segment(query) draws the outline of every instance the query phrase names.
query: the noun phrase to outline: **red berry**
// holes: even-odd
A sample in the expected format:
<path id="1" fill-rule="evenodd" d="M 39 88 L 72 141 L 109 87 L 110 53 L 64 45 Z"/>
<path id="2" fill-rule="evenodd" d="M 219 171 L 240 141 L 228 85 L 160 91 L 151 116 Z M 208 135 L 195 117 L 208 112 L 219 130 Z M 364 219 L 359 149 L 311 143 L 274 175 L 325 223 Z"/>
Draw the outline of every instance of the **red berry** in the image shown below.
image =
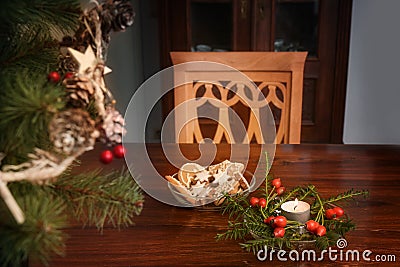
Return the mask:
<path id="1" fill-rule="evenodd" d="M 318 236 L 324 236 L 326 234 L 326 230 L 325 226 L 321 225 L 317 228 L 316 233 Z"/>
<path id="2" fill-rule="evenodd" d="M 325 214 L 326 218 L 330 219 L 334 219 L 336 216 L 336 214 L 334 210 L 332 209 L 327 209 L 325 212 Z"/>
<path id="3" fill-rule="evenodd" d="M 108 163 L 112 162 L 113 158 L 113 153 L 109 150 L 105 150 L 101 153 L 100 158 L 100 159 L 104 164 L 108 164 Z"/>
<path id="4" fill-rule="evenodd" d="M 273 179 L 271 182 L 272 186 L 276 187 L 274 188 L 279 188 L 281 186 L 281 182 L 280 178 L 275 178 L 277 179 Z"/>
<path id="5" fill-rule="evenodd" d="M 282 187 L 277 188 L 276 192 L 278 196 L 283 194 L 285 190 L 285 187 L 284 187 L 280 186 Z"/>
<path id="6" fill-rule="evenodd" d="M 306 229 L 311 232 L 314 233 L 316 233 L 317 228 L 321 225 L 317 222 L 313 220 L 310 220 L 306 222 Z"/>
<path id="7" fill-rule="evenodd" d="M 267 203 L 266 199 L 262 198 L 260 198 L 258 203 L 258 207 L 259 206 L 263 208 L 265 208 Z"/>
<path id="8" fill-rule="evenodd" d="M 281 238 L 283 237 L 285 233 L 285 229 L 281 227 L 278 227 L 274 229 L 274 237 Z"/>
<path id="9" fill-rule="evenodd" d="M 273 216 L 269 216 L 268 218 L 264 219 L 264 223 L 267 224 L 271 224 L 273 221 L 275 217 Z"/>
<path id="10" fill-rule="evenodd" d="M 337 207 L 333 208 L 333 209 L 335 213 L 337 218 L 338 218 L 344 215 L 344 210 L 340 207 Z"/>
<path id="11" fill-rule="evenodd" d="M 119 158 L 123 158 L 125 156 L 126 150 L 124 146 L 122 145 L 119 145 L 115 146 L 113 150 L 115 157 Z"/>
<path id="12" fill-rule="evenodd" d="M 73 77 L 74 75 L 75 74 L 71 72 L 67 72 L 64 77 L 64 79 L 69 79 Z"/>
<path id="13" fill-rule="evenodd" d="M 273 223 L 273 227 L 275 228 L 280 227 L 282 228 L 286 226 L 287 224 L 287 219 L 283 216 L 278 216 L 274 218 Z"/>
<path id="14" fill-rule="evenodd" d="M 47 77 L 50 82 L 57 83 L 60 81 L 60 74 L 58 72 L 54 71 L 52 73 L 51 71 L 48 75 L 48 77 Z"/>
<path id="15" fill-rule="evenodd" d="M 250 200 L 250 205 L 253 207 L 257 206 L 259 201 L 259 198 L 255 197 L 251 197 Z"/>

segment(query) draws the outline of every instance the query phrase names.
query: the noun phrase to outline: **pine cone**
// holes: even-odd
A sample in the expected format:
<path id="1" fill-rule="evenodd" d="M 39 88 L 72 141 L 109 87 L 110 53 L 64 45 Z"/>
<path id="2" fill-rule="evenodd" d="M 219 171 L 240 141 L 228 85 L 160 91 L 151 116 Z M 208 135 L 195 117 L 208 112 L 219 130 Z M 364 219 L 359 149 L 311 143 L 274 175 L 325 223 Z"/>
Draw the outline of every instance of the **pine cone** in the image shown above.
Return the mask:
<path id="1" fill-rule="evenodd" d="M 115 0 L 111 3 L 107 2 L 108 3 L 103 4 L 102 9 L 100 13 L 101 19 L 101 28 L 104 42 L 105 40 L 108 44 L 110 38 L 109 34 L 112 30 L 116 32 L 125 30 L 127 27 L 132 25 L 134 21 L 135 13 L 131 4 L 129 0 Z"/>
<path id="2" fill-rule="evenodd" d="M 64 73 L 69 72 L 74 72 L 77 68 L 78 70 L 78 66 L 74 59 L 69 55 L 61 55 L 59 58 L 59 63 L 58 67 L 60 72 Z"/>
<path id="3" fill-rule="evenodd" d="M 116 0 L 114 1 L 113 1 L 115 8 L 114 15 L 115 13 L 114 19 L 112 25 L 112 29 L 117 32 L 125 30 L 125 28 L 130 26 L 134 23 L 135 12 L 134 12 L 130 2 L 127 0 Z"/>
<path id="4" fill-rule="evenodd" d="M 87 77 L 80 75 L 75 75 L 74 77 L 66 79 L 63 82 L 64 85 L 68 94 L 68 102 L 74 106 L 75 107 L 85 107 L 89 104 L 90 100 L 93 95 L 95 91 L 91 82 Z"/>
<path id="5" fill-rule="evenodd" d="M 96 139 L 100 133 L 96 130 L 94 121 L 92 120 L 87 112 L 81 109 L 70 109 L 56 114 L 49 125 L 49 137 L 53 144 L 56 151 L 65 154 L 70 155 L 84 148 L 86 151 L 92 149 Z"/>
<path id="6" fill-rule="evenodd" d="M 126 133 L 126 129 L 124 128 L 125 122 L 123 117 L 122 116 L 115 108 L 111 107 L 107 107 L 106 111 L 106 115 L 102 123 L 102 136 L 101 140 L 106 143 L 121 143 L 122 141 L 122 136 Z"/>

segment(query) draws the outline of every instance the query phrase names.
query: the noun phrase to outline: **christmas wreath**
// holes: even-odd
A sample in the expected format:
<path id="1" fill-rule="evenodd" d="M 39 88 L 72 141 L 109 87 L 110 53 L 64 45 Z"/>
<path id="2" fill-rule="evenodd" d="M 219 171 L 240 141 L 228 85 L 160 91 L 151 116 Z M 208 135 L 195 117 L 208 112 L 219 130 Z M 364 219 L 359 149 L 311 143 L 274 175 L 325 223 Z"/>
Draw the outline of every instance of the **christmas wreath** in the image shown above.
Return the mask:
<path id="1" fill-rule="evenodd" d="M 259 189 L 254 196 L 234 195 L 226 195 L 221 212 L 229 215 L 228 227 L 227 231 L 216 235 L 216 240 L 228 239 L 241 240 L 240 246 L 248 251 L 256 252 L 266 248 L 295 249 L 310 245 L 321 250 L 333 245 L 349 231 L 355 229 L 355 224 L 342 207 L 345 201 L 353 200 L 359 196 L 367 196 L 369 192 L 364 190 L 358 191 L 352 189 L 346 192 L 323 199 L 314 185 L 300 186 L 288 190 L 283 186 L 280 178 L 274 178 L 268 174 L 265 183 L 265 187 Z"/>

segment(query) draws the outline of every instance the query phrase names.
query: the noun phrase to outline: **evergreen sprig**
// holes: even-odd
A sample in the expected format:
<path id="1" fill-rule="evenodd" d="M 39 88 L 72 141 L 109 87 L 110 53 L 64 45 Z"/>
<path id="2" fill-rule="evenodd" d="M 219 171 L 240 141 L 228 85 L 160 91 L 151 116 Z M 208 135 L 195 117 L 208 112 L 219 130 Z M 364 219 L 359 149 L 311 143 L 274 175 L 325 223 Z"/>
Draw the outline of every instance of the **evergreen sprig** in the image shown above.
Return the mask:
<path id="1" fill-rule="evenodd" d="M 244 243 L 240 243 L 240 246 L 248 252 L 253 251 L 251 252 L 256 253 L 260 250 L 264 249 L 264 247 L 271 248 L 277 248 L 281 249 L 285 247 L 290 247 L 290 239 L 284 238 L 276 239 L 278 238 L 269 237 L 271 238 L 262 238 L 250 240 Z"/>
<path id="2" fill-rule="evenodd" d="M 67 218 L 65 212 L 66 205 L 62 200 L 51 195 L 49 190 L 45 187 L 32 184 L 28 182 L 21 182 L 17 183 L 11 183 L 9 186 L 18 203 L 24 211 L 26 218 L 25 222 L 20 225 L 15 223 L 13 218 L 5 206 L 3 201 L 0 201 L 0 212 L 2 219 L 0 223 L 0 266 L 20 266 L 20 264 L 27 261 L 28 257 L 32 260 L 38 260 L 44 263 L 48 262 L 52 254 L 63 255 L 65 246 L 66 235 L 61 231 L 66 225 Z"/>
<path id="3" fill-rule="evenodd" d="M 354 201 L 356 197 L 361 196 L 368 197 L 369 193 L 367 190 L 362 190 L 358 191 L 353 189 L 351 189 L 347 191 L 339 194 L 335 196 L 330 197 L 326 199 L 323 199 L 323 205 L 332 205 L 333 203 L 347 201 Z M 315 207 L 318 207 L 318 203 L 317 202 Z"/>
<path id="4" fill-rule="evenodd" d="M 246 227 L 245 222 L 236 222 L 228 221 L 228 230 L 225 232 L 221 234 L 217 234 L 216 239 L 218 240 L 235 239 L 233 240 L 244 239 L 249 233 L 249 229 L 250 228 Z"/>
<path id="5" fill-rule="evenodd" d="M 97 172 L 83 173 L 76 175 L 69 173 L 64 174 L 59 180 L 54 183 L 42 186 L 26 182 L 19 182 L 11 183 L 9 187 L 25 214 L 26 218 L 25 222 L 21 225 L 16 224 L 9 211 L 1 199 L 0 204 L 0 215 L 2 219 L 0 223 L 0 266 L 11 266 L 25 261 L 29 256 L 29 260 L 39 260 L 46 265 L 52 255 L 64 255 L 66 235 L 62 231 L 68 224 L 68 217 L 75 218 L 89 225 L 95 225 L 100 231 L 108 222 L 116 227 L 134 225 L 134 216 L 140 214 L 143 204 L 143 195 L 139 187 L 127 171 L 114 171 L 105 175 Z"/>
<path id="6" fill-rule="evenodd" d="M 64 93 L 63 88 L 47 81 L 46 75 L 37 73 L 30 73 L 26 70 L 14 75 L 0 75 L 0 83 L 4 90 L 0 96 L 0 150 L 6 154 L 6 161 L 2 163 L 10 163 L 14 164 L 25 159 L 26 154 L 32 151 L 34 147 L 45 147 L 48 143 L 48 124 L 54 114 L 63 108 L 65 104 L 62 100 Z"/>
<path id="7" fill-rule="evenodd" d="M 62 198 L 73 216 L 85 224 L 94 225 L 101 230 L 105 224 L 108 223 L 118 227 L 132 225 L 134 216 L 140 214 L 144 201 L 140 188 L 127 170 L 116 171 L 109 173 L 103 174 L 99 170 L 87 173 L 82 173 L 77 175 L 65 174 L 55 183 L 49 186 L 57 197 Z"/>
<path id="8" fill-rule="evenodd" d="M 233 196 L 228 194 L 226 194 L 222 211 L 222 214 L 228 214 L 230 219 L 231 218 L 235 216 L 239 216 L 244 213 L 244 206 L 248 206 L 248 202 L 246 197 L 242 195 L 238 194 Z"/>
<path id="9" fill-rule="evenodd" d="M 0 45 L 0 67 L 3 68 L 17 61 L 23 57 L 32 54 L 39 54 L 45 48 L 54 47 L 57 42 L 61 40 L 63 36 L 70 35 L 78 28 L 79 22 L 80 7 L 78 0 L 23 0 L 19 1 L 3 0 L 0 5 L 0 30 L 1 34 Z"/>

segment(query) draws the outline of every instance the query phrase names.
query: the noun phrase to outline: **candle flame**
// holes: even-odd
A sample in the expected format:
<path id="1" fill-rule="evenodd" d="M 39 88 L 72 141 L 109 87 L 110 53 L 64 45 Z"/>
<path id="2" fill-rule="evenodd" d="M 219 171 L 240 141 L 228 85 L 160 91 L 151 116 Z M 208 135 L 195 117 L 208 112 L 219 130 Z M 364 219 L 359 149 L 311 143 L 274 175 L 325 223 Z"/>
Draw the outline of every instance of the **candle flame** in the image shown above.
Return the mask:
<path id="1" fill-rule="evenodd" d="M 298 206 L 298 202 L 299 203 L 297 198 L 295 198 L 294 209 L 295 211 Z"/>

